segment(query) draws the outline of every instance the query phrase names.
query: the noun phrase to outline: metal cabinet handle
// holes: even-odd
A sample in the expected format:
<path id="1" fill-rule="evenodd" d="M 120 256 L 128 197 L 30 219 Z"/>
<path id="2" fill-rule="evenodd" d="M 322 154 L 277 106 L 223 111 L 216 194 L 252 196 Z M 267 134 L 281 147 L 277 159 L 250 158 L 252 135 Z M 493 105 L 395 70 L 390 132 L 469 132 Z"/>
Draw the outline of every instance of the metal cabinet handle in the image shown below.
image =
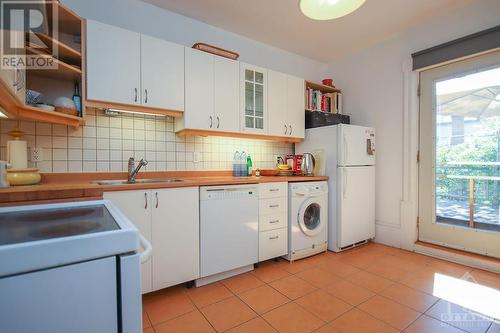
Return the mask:
<path id="1" fill-rule="evenodd" d="M 274 240 L 279 238 L 279 236 L 275 236 L 273 237 L 269 237 L 269 240 Z"/>
<path id="2" fill-rule="evenodd" d="M 147 209 L 148 207 L 148 196 L 146 191 L 144 194 L 145 200 L 145 204 L 144 209 Z"/>
<path id="3" fill-rule="evenodd" d="M 217 121 L 217 128 L 219 128 L 220 124 L 220 120 L 218 116 L 216 117 Z"/>
<path id="4" fill-rule="evenodd" d="M 149 90 L 145 89 L 145 103 L 148 103 L 148 91 Z"/>
<path id="5" fill-rule="evenodd" d="M 158 192 L 155 192 L 156 202 L 155 208 L 158 208 L 159 205 Z"/>
<path id="6" fill-rule="evenodd" d="M 268 191 L 273 192 L 279 191 L 279 188 L 272 188 Z"/>
<path id="7" fill-rule="evenodd" d="M 210 123 L 209 128 L 212 128 L 213 124 L 213 117 L 211 116 L 208 118 L 210 119 Z"/>
<path id="8" fill-rule="evenodd" d="M 292 125 L 289 125 L 290 131 L 289 135 L 292 135 L 293 130 Z"/>
<path id="9" fill-rule="evenodd" d="M 269 208 L 278 208 L 279 206 L 279 204 L 275 204 L 273 205 L 269 205 Z"/>
<path id="10" fill-rule="evenodd" d="M 272 220 L 268 222 L 271 224 L 278 223 L 279 221 L 279 219 L 275 219 L 277 220 Z"/>
<path id="11" fill-rule="evenodd" d="M 138 89 L 136 88 L 134 88 L 135 95 L 134 100 L 134 102 L 137 102 L 138 94 Z"/>
<path id="12" fill-rule="evenodd" d="M 284 125 L 285 129 L 284 135 L 285 134 L 286 135 L 288 130 L 287 125 Z"/>

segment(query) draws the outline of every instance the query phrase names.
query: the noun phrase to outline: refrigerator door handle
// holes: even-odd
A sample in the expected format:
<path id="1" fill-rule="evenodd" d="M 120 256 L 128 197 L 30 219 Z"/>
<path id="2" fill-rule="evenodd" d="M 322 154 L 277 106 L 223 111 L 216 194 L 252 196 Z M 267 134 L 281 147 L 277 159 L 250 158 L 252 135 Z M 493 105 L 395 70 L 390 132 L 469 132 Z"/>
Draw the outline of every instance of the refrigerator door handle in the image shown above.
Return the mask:
<path id="1" fill-rule="evenodd" d="M 347 169 L 344 169 L 343 172 L 343 198 L 347 197 L 346 196 L 347 188 Z"/>
<path id="2" fill-rule="evenodd" d="M 343 165 L 347 165 L 348 149 L 346 134 L 344 132 L 343 135 L 343 155 L 344 162 L 343 160 Z"/>

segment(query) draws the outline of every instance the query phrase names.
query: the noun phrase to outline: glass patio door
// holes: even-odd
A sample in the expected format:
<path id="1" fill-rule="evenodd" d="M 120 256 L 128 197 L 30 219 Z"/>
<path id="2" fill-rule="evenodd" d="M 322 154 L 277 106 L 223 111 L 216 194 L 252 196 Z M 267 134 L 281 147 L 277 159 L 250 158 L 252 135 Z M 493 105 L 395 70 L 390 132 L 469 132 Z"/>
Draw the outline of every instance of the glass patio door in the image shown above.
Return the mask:
<path id="1" fill-rule="evenodd" d="M 500 188 L 500 51 L 491 53 L 420 72 L 420 130 L 419 195 L 419 240 L 500 258 L 500 218 L 499 214 Z"/>

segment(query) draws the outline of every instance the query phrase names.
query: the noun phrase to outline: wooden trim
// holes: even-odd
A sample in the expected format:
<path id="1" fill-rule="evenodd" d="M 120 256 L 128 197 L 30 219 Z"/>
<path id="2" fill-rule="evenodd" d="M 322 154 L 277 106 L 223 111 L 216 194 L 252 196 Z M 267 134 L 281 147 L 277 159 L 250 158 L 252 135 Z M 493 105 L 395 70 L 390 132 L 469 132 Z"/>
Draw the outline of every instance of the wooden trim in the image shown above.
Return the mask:
<path id="1" fill-rule="evenodd" d="M 154 115 L 158 115 L 176 117 L 182 117 L 184 113 L 183 111 L 163 109 L 143 106 L 133 105 L 118 103 L 100 101 L 92 100 L 86 100 L 86 107 L 105 109 L 111 108 L 114 109 L 120 109 L 128 111 L 140 112 Z"/>
<path id="2" fill-rule="evenodd" d="M 341 91 L 342 90 L 333 87 L 327 86 L 319 83 L 315 83 L 310 81 L 305 80 L 305 87 L 307 88 L 311 88 L 314 90 L 318 90 L 322 92 L 323 93 L 336 93 L 334 92 L 340 93 Z"/>
<path id="3" fill-rule="evenodd" d="M 255 139 L 294 143 L 300 142 L 304 140 L 303 138 L 291 137 L 279 136 L 275 136 L 263 134 L 246 133 L 236 132 L 230 132 L 214 131 L 206 130 L 188 129 L 184 129 L 177 132 L 175 134 L 182 137 L 187 136 L 216 136 L 231 137 L 242 138 Z"/>

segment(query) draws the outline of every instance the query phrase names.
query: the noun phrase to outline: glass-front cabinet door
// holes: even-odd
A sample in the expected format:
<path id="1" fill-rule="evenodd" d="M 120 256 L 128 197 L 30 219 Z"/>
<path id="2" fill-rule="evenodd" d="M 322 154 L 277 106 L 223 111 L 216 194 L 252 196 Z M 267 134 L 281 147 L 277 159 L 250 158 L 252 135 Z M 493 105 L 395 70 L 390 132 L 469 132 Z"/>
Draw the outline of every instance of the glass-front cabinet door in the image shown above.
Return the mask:
<path id="1" fill-rule="evenodd" d="M 267 70 L 262 68 L 247 64 L 241 62 L 240 66 L 241 72 L 240 76 L 241 86 L 241 103 L 242 131 L 258 133 L 267 133 Z"/>

